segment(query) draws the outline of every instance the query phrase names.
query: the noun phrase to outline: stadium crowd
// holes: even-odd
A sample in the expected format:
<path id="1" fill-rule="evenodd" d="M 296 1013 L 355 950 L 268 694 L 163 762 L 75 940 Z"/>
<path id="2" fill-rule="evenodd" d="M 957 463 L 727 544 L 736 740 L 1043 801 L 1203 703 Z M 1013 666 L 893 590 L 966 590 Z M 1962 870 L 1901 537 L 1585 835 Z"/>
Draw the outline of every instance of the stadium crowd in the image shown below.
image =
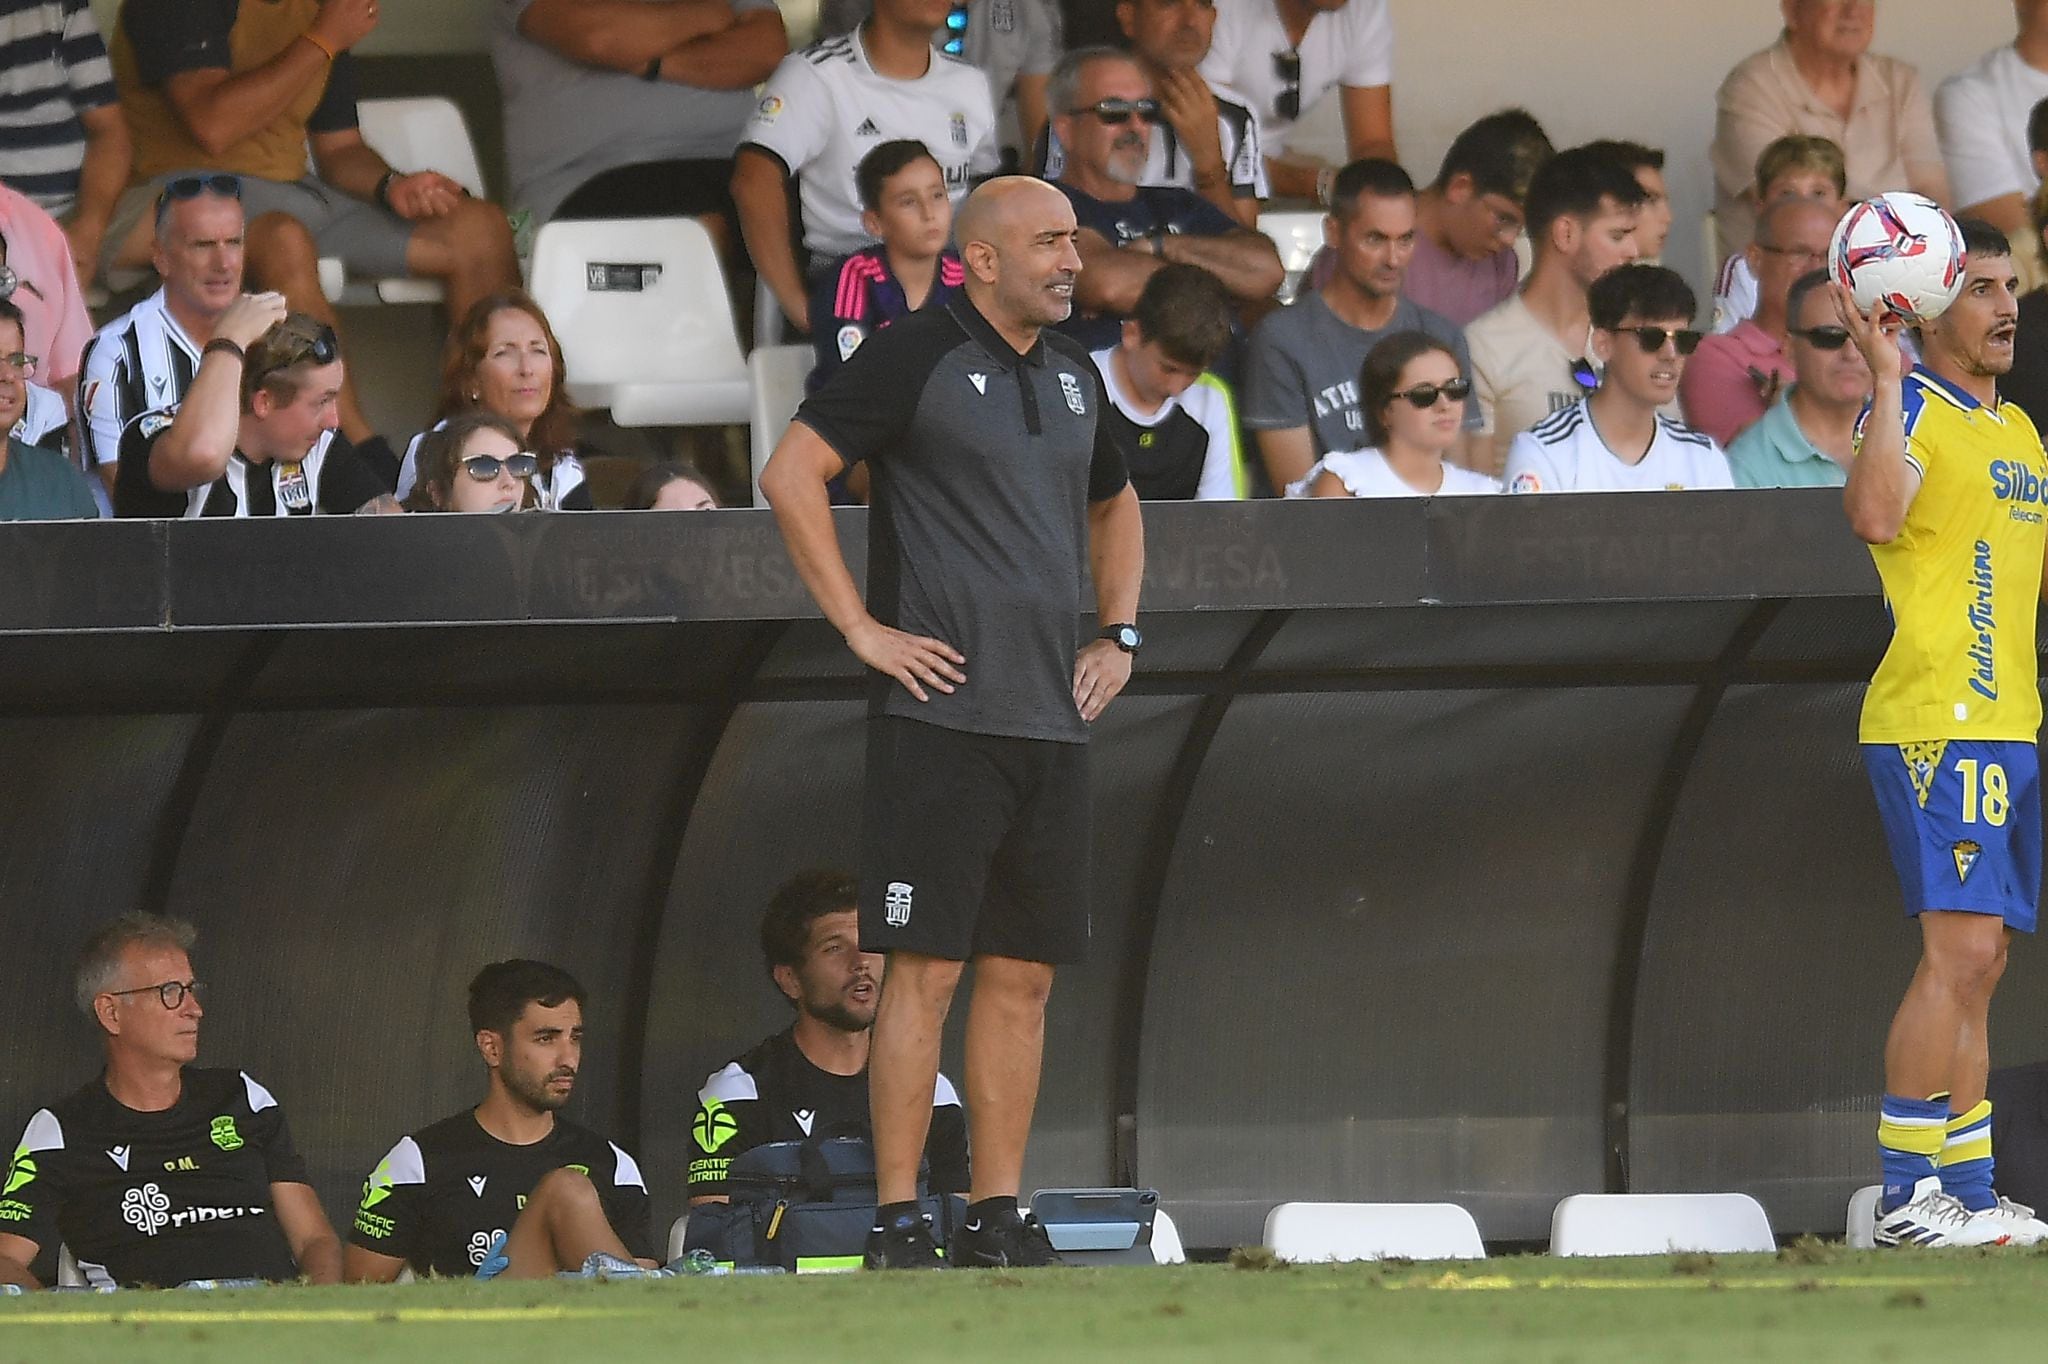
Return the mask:
<path id="1" fill-rule="evenodd" d="M 379 25 L 378 0 L 126 0 L 104 36 L 87 0 L 6 0 L 0 157 L 0 409 L 13 418 L 0 491 L 3 517 L 178 516 L 593 508 L 589 436 L 566 394 L 563 350 L 542 308 L 523 292 L 512 221 L 688 216 L 708 229 L 743 317 L 758 277 L 790 334 L 812 340 L 814 392 L 876 328 L 949 299 L 965 279 L 950 216 L 972 184 L 1019 167 L 1056 183 L 1076 210 L 1082 266 L 1067 330 L 1090 349 L 1141 497 L 1172 498 L 1840 484 L 1853 452 L 1840 418 L 1856 398 L 1855 352 L 1813 296 L 1831 228 L 1847 200 L 1909 187 L 2010 234 L 2027 286 L 2047 284 L 2048 2 L 2020 0 L 2015 38 L 1932 90 L 1912 64 L 1873 51 L 1873 0 L 1783 0 L 1784 30 L 1722 82 L 1710 155 L 1721 266 L 1707 335 L 1670 271 L 1652 280 L 1671 226 L 1664 150 L 1615 139 L 1558 151 L 1527 110 L 1490 111 L 1468 125 L 1421 188 L 1400 165 L 1392 114 L 1393 29 L 1386 0 L 1121 0 L 1072 27 L 1113 33 L 1120 46 L 1066 46 L 1069 14 L 1052 0 L 826 0 L 817 41 L 794 53 L 774 0 L 501 0 L 487 34 L 503 97 L 508 204 L 486 202 L 440 171 L 398 172 L 362 137 L 355 47 Z M 317 266 L 325 258 L 365 277 L 438 281 L 451 323 L 429 432 L 372 431 Z M 1262 207 L 1321 206 L 1325 247 L 1298 279 L 1258 227 Z M 743 478 L 685 467 L 645 475 L 693 494 L 610 490 L 604 505 L 712 507 Z M 1306 108 L 1336 100 L 1348 164 L 1321 164 L 1283 143 Z M 2026 327 L 2007 392 L 2024 404 L 2048 397 L 2048 330 Z M 1641 352 L 1660 398 L 1651 424 L 1611 392 Z M 1589 455 L 1511 471 L 1512 453 L 1571 430 Z M 1622 314 L 1595 309 L 1595 284 L 1634 264 Z M 128 305 L 94 331 L 86 300 L 97 285 Z M 835 500 L 860 501 L 867 483 L 857 468 L 833 484 Z M 1366 361 L 1384 344 L 1409 359 L 1370 372 Z M 1659 441 L 1699 451 L 1678 473 Z"/>

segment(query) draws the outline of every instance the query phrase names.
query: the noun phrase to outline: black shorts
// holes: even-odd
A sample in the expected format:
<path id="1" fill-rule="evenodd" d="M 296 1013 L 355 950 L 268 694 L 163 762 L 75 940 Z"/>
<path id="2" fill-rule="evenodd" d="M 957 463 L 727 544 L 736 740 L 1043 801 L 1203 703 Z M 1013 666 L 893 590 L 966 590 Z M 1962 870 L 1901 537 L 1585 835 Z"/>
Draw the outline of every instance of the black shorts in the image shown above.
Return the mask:
<path id="1" fill-rule="evenodd" d="M 898 716 L 876 716 L 868 723 L 859 922 L 863 951 L 908 951 L 956 961 L 986 954 L 1059 965 L 1080 961 L 1090 937 L 1089 911 L 1091 826 L 1086 744 L 965 733 Z"/>
<path id="2" fill-rule="evenodd" d="M 553 216 L 565 219 L 609 219 L 650 217 L 722 215 L 729 224 L 737 222 L 729 187 L 733 171 L 731 158 L 636 163 L 601 173 L 569 193 Z"/>

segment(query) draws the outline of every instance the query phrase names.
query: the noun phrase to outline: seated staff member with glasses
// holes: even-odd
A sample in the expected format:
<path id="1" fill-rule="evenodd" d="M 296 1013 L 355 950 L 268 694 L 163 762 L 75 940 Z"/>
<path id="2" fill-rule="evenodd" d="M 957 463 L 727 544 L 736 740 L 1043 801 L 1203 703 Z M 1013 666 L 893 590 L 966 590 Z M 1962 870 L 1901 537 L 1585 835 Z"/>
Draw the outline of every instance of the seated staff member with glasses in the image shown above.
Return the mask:
<path id="1" fill-rule="evenodd" d="M 8 419 L 0 424 L 14 438 L 29 446 L 40 446 L 62 455 L 68 454 L 70 417 L 65 395 L 76 390 L 78 353 L 53 357 L 50 347 L 59 340 L 52 332 L 52 302 L 36 284 L 13 268 L 7 237 L 0 233 L 0 303 L 14 310 L 22 335 L 8 353 L 12 357 L 0 378 L 18 388 Z M 5 219 L 4 195 L 0 195 L 0 221 Z M 37 379 L 57 375 L 49 387 Z M 83 306 L 78 305 L 78 317 L 84 319 Z M 75 290 L 65 295 L 75 303 Z"/>
<path id="2" fill-rule="evenodd" d="M 1793 362 L 1787 351 L 1788 302 L 1791 285 L 1804 273 L 1826 266 L 1828 247 L 1837 216 L 1831 208 L 1812 199 L 1792 198 L 1766 205 L 1758 217 L 1756 235 L 1746 251 L 1758 286 L 1755 314 L 1726 332 L 1709 336 L 1688 369 L 1680 397 L 1686 421 L 1725 445 L 1762 416 L 1792 376 Z"/>
<path id="3" fill-rule="evenodd" d="M 1459 443 L 1470 384 L 1462 375 L 1458 357 L 1442 340 L 1421 331 L 1402 331 L 1384 337 L 1368 355 L 1358 378 L 1367 447 L 1325 454 L 1306 479 L 1309 496 L 1370 498 L 1495 493 L 1501 491 L 1498 481 L 1448 462 L 1445 454 Z"/>
<path id="4" fill-rule="evenodd" d="M 1492 437 L 1474 439 L 1471 467 L 1497 475 L 1512 439 L 1548 416 L 1575 403 L 1598 384 L 1598 371 L 1588 358 L 1589 322 L 1587 291 L 1606 272 L 1637 259 L 1636 216 L 1646 194 L 1626 166 L 1593 148 L 1579 147 L 1554 155 L 1531 179 L 1525 216 L 1534 254 L 1533 269 L 1519 290 L 1465 328 L 1484 431 Z"/>
<path id="5" fill-rule="evenodd" d="M 37 389 L 27 378 L 35 369 L 36 357 L 22 351 L 24 323 L 20 309 L 10 299 L 0 298 L 0 430 L 15 428 L 13 433 L 0 438 L 0 521 L 25 520 L 97 519 L 99 512 L 90 483 L 62 454 L 30 443 L 18 433 L 29 405 L 28 394 Z"/>
<path id="6" fill-rule="evenodd" d="M 166 183 L 156 202 L 151 260 L 162 286 L 99 330 L 88 343 L 82 360 L 77 403 L 81 465 L 102 484 L 102 507 L 109 516 L 123 430 L 146 412 L 182 402 L 223 313 L 242 294 L 245 228 L 239 176 L 213 175 L 178 178 Z"/>
<path id="7" fill-rule="evenodd" d="M 203 995 L 188 956 L 196 931 L 182 921 L 131 912 L 95 931 L 84 945 L 74 978 L 77 1004 L 99 1030 L 106 1064 L 99 1077 L 31 1116 L 0 1187 L 0 1282 L 40 1288 L 30 1266 L 67 1246 L 89 1284 L 98 1287 L 170 1287 L 194 1280 L 340 1281 L 342 1247 L 308 1179 L 277 1098 L 244 1071 L 195 1067 Z"/>
<path id="8" fill-rule="evenodd" d="M 1140 184 L 1159 110 L 1148 78 L 1132 57 L 1111 48 L 1090 48 L 1068 54 L 1055 69 L 1049 88 L 1054 128 L 1068 155 L 1056 185 L 1071 203 L 1080 231 L 1076 244 L 1083 267 L 1074 283 L 1074 312 L 1059 328 L 1095 351 L 1115 345 L 1148 279 L 1168 261 L 1198 266 L 1216 276 L 1238 304 L 1271 298 L 1285 277 L 1275 244 L 1263 234 L 1246 228 L 1189 189 Z"/>
<path id="9" fill-rule="evenodd" d="M 1237 92 L 1250 103 L 1261 123 L 1273 195 L 1294 198 L 1324 198 L 1335 170 L 1297 154 L 1277 154 L 1301 115 L 1334 89 L 1338 92 L 1345 133 L 1346 159 L 1378 158 L 1398 162 L 1392 118 L 1393 30 L 1387 0 L 1214 0 L 1216 19 L 1212 44 L 1200 67 L 1203 77 Z"/>
<path id="10" fill-rule="evenodd" d="M 282 295 L 267 293 L 239 298 L 223 315 L 181 406 L 143 413 L 123 433 L 114 504 L 119 517 L 349 515 L 390 494 L 378 476 L 338 433 L 337 403 L 344 369 L 333 330 L 305 314 L 286 314 Z"/>
<path id="11" fill-rule="evenodd" d="M 1594 356 L 1603 368 L 1600 386 L 1591 396 L 1551 416 L 1515 438 L 1508 456 L 1505 482 L 1510 493 L 1715 489 L 1734 486 L 1728 460 L 1716 442 L 1661 412 L 1676 394 L 1689 356 L 1698 348 L 1703 334 L 1692 327 L 1698 299 L 1681 277 L 1665 267 L 1629 264 L 1608 273 L 1593 284 L 1589 298 Z"/>
<path id="12" fill-rule="evenodd" d="M 1844 486 L 1856 449 L 1855 426 L 1873 391 L 1872 371 L 1837 316 L 1827 286 L 1830 277 L 1824 268 L 1800 276 L 1790 290 L 1788 345 L 1795 380 L 1770 408 L 1727 448 L 1737 487 Z"/>
<path id="13" fill-rule="evenodd" d="M 536 455 L 522 450 L 519 433 L 509 422 L 489 412 L 475 409 L 454 416 L 421 438 L 417 448 L 419 479 L 404 504 L 407 511 L 498 513 L 522 510 L 530 495 L 530 481 L 539 466 Z"/>

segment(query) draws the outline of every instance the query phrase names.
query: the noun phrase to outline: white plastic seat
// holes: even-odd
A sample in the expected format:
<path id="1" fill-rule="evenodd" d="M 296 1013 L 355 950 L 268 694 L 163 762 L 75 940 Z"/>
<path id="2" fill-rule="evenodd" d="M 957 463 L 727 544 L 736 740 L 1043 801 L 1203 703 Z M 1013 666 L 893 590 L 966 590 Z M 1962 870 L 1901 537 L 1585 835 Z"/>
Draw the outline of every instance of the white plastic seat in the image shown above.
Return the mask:
<path id="1" fill-rule="evenodd" d="M 1419 1260 L 1487 1258 L 1476 1222 L 1466 1209 L 1451 1203 L 1340 1203 L 1294 1202 L 1275 1206 L 1266 1219 L 1263 1243 L 1282 1259 L 1292 1262 L 1379 1260 L 1390 1256 Z"/>
<path id="2" fill-rule="evenodd" d="M 1858 1189 L 1851 1197 L 1847 1206 L 1845 1234 L 1846 1243 L 1850 1249 L 1875 1249 L 1874 1231 L 1883 1185 L 1869 1185 Z"/>
<path id="3" fill-rule="evenodd" d="M 742 424 L 752 419 L 753 387 L 737 337 L 731 304 L 713 242 L 701 224 L 686 218 L 548 222 L 535 237 L 531 289 L 559 336 L 567 369 L 567 393 L 579 406 L 609 409 L 615 424 L 628 427 Z"/>
<path id="4" fill-rule="evenodd" d="M 664 1263 L 671 1263 L 682 1258 L 685 1252 L 685 1239 L 689 1216 L 687 1212 L 675 1219 L 670 1228 L 667 1244 L 667 1259 Z"/>
<path id="5" fill-rule="evenodd" d="M 460 110 L 451 100 L 440 97 L 362 99 L 357 108 L 363 140 L 396 170 L 404 174 L 433 169 L 459 183 L 473 195 L 484 198 L 483 182 L 475 146 Z M 399 277 L 372 281 L 360 300 L 353 290 L 342 293 L 342 302 L 439 303 L 445 295 L 438 281 Z M 334 300 L 338 291 L 328 287 L 326 260 L 321 261 L 323 290 Z"/>
<path id="6" fill-rule="evenodd" d="M 1285 303 L 1293 301 L 1316 254 L 1324 244 L 1324 214 L 1319 211 L 1289 211 L 1262 212 L 1258 218 L 1258 229 L 1274 242 L 1285 271 L 1285 278 L 1277 296 Z"/>
<path id="7" fill-rule="evenodd" d="M 747 359 L 752 385 L 752 475 L 755 506 L 765 505 L 759 488 L 762 470 L 803 399 L 805 384 L 815 364 L 815 352 L 809 344 L 757 346 Z"/>
<path id="8" fill-rule="evenodd" d="M 66 1244 L 59 1244 L 57 1262 L 57 1285 L 61 1287 L 87 1287 L 88 1282 L 78 1265 L 75 1257 Z"/>
<path id="9" fill-rule="evenodd" d="M 1186 1254 L 1176 1225 L 1164 1209 L 1156 1209 L 1153 1218 L 1151 1247 L 1156 1264 L 1181 1264 L 1186 1262 Z"/>
<path id="10" fill-rule="evenodd" d="M 1560 1256 L 1606 1256 L 1657 1255 L 1678 1252 L 1743 1253 L 1776 1251 L 1777 1243 L 1764 1208 L 1751 1196 L 1734 1192 L 1673 1194 L 1585 1194 L 1566 1197 L 1553 1212 L 1551 1253 Z"/>

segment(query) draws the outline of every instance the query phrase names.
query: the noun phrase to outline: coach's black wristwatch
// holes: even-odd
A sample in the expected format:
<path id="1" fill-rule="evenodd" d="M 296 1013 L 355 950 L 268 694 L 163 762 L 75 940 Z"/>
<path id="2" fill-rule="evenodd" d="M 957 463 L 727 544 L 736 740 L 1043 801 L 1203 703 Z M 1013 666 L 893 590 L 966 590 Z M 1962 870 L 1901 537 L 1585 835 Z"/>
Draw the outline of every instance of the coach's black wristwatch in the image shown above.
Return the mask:
<path id="1" fill-rule="evenodd" d="M 1100 638 L 1114 643 L 1127 654 L 1135 654 L 1142 644 L 1143 640 L 1142 634 L 1135 624 L 1124 623 L 1105 626 L 1101 631 Z"/>

